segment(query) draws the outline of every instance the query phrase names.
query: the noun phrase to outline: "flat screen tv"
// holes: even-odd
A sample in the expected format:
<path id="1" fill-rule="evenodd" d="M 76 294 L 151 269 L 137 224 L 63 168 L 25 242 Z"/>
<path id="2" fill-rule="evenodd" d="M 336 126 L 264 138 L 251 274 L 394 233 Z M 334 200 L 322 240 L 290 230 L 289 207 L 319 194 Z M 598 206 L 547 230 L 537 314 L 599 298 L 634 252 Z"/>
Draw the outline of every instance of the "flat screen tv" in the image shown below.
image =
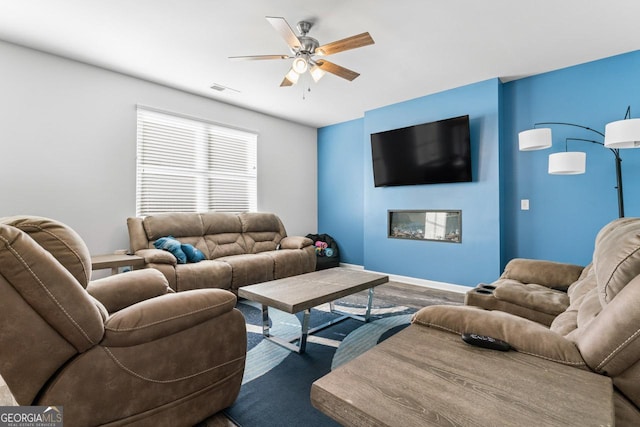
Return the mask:
<path id="1" fill-rule="evenodd" d="M 457 117 L 388 131 L 371 134 L 371 146 L 375 187 L 443 183 L 472 182 L 469 119 L 469 115 Z"/>

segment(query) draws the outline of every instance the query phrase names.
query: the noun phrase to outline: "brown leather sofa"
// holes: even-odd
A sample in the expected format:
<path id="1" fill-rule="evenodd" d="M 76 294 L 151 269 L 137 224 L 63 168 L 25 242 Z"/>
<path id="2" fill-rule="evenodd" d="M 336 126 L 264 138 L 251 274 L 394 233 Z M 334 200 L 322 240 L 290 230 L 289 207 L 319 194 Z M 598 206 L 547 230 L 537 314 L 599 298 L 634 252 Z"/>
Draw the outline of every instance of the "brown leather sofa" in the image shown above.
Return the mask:
<path id="1" fill-rule="evenodd" d="M 513 349 L 574 368 L 590 370 L 613 378 L 616 426 L 638 426 L 640 422 L 640 218 L 624 218 L 612 222 L 603 228 L 596 237 L 593 262 L 579 273 L 579 277 L 569 286 L 566 295 L 566 308 L 553 319 L 549 327 L 515 314 L 495 310 L 491 311 L 469 306 L 433 306 L 424 308 L 414 316 L 413 324 L 459 334 L 466 332 L 489 336 L 508 342 Z M 536 272 L 532 269 L 527 269 L 529 276 Z M 546 264 L 533 264 L 541 267 Z"/>
<path id="2" fill-rule="evenodd" d="M 243 315 L 235 309 L 236 297 L 230 291 L 210 289 L 176 293 L 171 290 L 164 276 L 154 269 L 148 269 L 115 275 L 91 282 L 91 257 L 83 241 L 73 230 L 57 221 L 36 217 L 11 217 L 0 219 L 0 372 L 19 405 L 64 406 L 64 426 L 130 425 L 143 426 L 191 426 L 233 403 L 238 394 L 244 370 L 246 353 L 246 331 Z"/>
<path id="3" fill-rule="evenodd" d="M 160 271 L 167 279 L 171 288 L 177 291 L 205 288 L 217 288 L 228 289 L 237 294 L 238 287 L 315 271 L 316 257 L 313 243 L 309 238 L 298 236 L 287 236 L 284 226 L 276 215 L 269 213 L 247 213 L 237 214 L 208 212 L 204 213 L 168 213 L 149 216 L 128 218 L 127 222 L 132 253 L 145 258 L 146 266 Z M 195 263 L 179 264 L 175 256 L 165 250 L 155 249 L 154 242 L 165 236 L 172 236 L 180 241 L 194 246 L 205 254 L 206 260 Z"/>

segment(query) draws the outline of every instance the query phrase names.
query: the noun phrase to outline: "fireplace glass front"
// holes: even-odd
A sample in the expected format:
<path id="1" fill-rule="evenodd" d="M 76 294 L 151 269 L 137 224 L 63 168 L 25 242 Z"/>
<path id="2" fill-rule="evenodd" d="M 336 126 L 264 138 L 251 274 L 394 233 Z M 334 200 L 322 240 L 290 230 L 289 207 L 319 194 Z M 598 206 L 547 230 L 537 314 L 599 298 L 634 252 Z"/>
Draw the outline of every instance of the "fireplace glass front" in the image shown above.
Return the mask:
<path id="1" fill-rule="evenodd" d="M 390 210 L 388 213 L 388 238 L 420 240 L 439 241 L 457 243 L 461 243 L 462 228 L 461 223 L 461 210 Z"/>

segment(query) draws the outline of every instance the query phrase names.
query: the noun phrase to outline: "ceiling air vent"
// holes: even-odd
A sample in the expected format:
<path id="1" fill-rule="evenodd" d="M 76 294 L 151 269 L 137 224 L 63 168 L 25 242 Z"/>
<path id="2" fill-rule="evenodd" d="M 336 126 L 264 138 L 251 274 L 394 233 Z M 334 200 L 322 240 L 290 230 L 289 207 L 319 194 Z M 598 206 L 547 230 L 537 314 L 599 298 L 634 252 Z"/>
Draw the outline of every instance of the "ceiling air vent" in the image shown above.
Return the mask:
<path id="1" fill-rule="evenodd" d="M 214 83 L 209 87 L 212 89 L 219 92 L 228 92 L 239 93 L 240 91 L 220 84 Z"/>

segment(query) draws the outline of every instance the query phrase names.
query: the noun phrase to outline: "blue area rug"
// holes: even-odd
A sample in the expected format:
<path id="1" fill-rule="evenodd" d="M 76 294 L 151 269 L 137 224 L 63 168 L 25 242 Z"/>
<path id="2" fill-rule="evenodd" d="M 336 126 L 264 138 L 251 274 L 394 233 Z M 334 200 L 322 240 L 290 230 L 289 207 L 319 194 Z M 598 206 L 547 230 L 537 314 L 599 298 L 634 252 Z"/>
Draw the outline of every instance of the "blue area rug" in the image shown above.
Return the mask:
<path id="1" fill-rule="evenodd" d="M 408 325 L 414 310 L 404 307 L 385 305 L 379 301 L 374 306 L 370 323 L 349 319 L 329 327 L 309 337 L 305 353 L 301 355 L 290 351 L 262 338 L 261 314 L 260 305 L 241 299 L 237 307 L 245 316 L 248 332 L 248 349 L 246 367 L 240 394 L 234 405 L 225 411 L 226 416 L 241 427 L 286 426 L 339 426 L 333 420 L 314 408 L 310 401 L 311 384 L 341 364 L 347 362 Z M 269 309 L 271 334 L 278 336 L 292 338 L 299 335 L 301 317 Z M 339 316 L 329 311 L 329 304 L 312 309 L 310 320 L 311 328 Z M 337 310 L 360 314 L 364 311 L 361 307 L 343 301 L 335 304 Z"/>

